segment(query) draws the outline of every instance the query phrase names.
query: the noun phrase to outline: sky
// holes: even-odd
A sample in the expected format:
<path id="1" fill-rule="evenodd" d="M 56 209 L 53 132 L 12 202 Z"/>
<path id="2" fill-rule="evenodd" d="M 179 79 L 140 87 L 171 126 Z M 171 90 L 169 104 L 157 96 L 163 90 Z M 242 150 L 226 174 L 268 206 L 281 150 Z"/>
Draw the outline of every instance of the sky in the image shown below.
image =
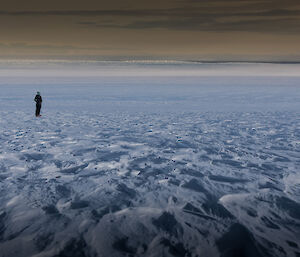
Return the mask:
<path id="1" fill-rule="evenodd" d="M 99 0 L 54 0 L 50 1 L 30 0 L 2 0 L 0 10 L 0 58 L 34 58 L 49 57 L 53 58 L 122 59 L 168 59 L 222 61 L 300 61 L 300 0 L 295 0 L 153 0 L 149 1 L 141 0 L 111 0 L 107 1 Z"/>

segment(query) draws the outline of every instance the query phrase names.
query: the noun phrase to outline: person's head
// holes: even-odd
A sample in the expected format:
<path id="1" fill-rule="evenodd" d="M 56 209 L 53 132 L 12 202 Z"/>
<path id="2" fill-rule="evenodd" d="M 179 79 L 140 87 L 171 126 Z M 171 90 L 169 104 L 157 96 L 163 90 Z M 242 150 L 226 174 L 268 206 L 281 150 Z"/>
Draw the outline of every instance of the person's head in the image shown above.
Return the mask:
<path id="1" fill-rule="evenodd" d="M 40 95 L 40 93 L 41 92 L 37 91 L 37 95 Z"/>

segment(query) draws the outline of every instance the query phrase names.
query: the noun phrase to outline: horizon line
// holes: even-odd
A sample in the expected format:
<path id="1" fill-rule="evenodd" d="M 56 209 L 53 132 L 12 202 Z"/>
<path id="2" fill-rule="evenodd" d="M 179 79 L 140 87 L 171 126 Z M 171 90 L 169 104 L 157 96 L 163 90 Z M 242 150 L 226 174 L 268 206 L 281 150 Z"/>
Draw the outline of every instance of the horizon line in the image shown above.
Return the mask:
<path id="1" fill-rule="evenodd" d="M 140 63 L 149 64 L 153 63 L 162 64 L 182 63 L 191 64 L 227 64 L 234 63 L 239 64 L 237 63 L 246 64 L 300 64 L 300 59 L 299 61 L 295 60 L 234 60 L 230 59 L 218 60 L 199 59 L 195 60 L 191 59 L 161 58 L 131 58 L 133 59 L 127 58 L 103 58 L 101 59 L 96 57 L 90 58 L 81 58 L 76 56 L 69 58 L 65 58 L 68 56 L 64 56 L 52 58 L 50 56 L 44 57 L 35 57 L 27 58 L 13 57 L 7 58 L 9 57 L 2 58 L 0 55 L 0 62 L 11 61 L 17 61 L 24 62 L 28 61 L 33 62 L 57 62 L 61 63 L 66 62 L 74 63 L 83 62 L 100 63 L 107 62 L 118 63 L 116 62 L 125 63 Z"/>

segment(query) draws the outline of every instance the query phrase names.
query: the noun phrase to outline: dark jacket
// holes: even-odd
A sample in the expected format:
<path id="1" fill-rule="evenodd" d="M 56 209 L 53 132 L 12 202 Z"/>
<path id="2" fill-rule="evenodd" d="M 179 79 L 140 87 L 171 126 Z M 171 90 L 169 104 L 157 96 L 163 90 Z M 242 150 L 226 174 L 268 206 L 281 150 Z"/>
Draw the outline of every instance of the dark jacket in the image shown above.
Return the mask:
<path id="1" fill-rule="evenodd" d="M 36 95 L 34 99 L 34 101 L 35 101 L 37 105 L 41 105 L 42 101 L 42 97 L 40 95 Z"/>

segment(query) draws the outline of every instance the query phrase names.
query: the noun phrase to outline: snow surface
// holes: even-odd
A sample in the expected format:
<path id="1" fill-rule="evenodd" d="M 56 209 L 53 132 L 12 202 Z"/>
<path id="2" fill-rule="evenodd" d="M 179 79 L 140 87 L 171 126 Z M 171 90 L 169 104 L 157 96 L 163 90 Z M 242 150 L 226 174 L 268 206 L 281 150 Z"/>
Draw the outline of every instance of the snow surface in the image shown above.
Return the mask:
<path id="1" fill-rule="evenodd" d="M 0 256 L 179 256 L 300 256 L 300 89 L 300 77 L 294 76 L 199 76 L 163 76 L 159 75 L 127 76 L 93 76 L 52 76 L 47 69 L 37 75 L 32 74 L 36 67 L 30 69 L 22 66 L 22 72 L 17 76 L 8 75 L 17 69 L 15 65 L 1 72 L 0 126 Z M 35 118 L 33 98 L 36 90 L 40 90 L 43 97 L 42 118 Z"/>

